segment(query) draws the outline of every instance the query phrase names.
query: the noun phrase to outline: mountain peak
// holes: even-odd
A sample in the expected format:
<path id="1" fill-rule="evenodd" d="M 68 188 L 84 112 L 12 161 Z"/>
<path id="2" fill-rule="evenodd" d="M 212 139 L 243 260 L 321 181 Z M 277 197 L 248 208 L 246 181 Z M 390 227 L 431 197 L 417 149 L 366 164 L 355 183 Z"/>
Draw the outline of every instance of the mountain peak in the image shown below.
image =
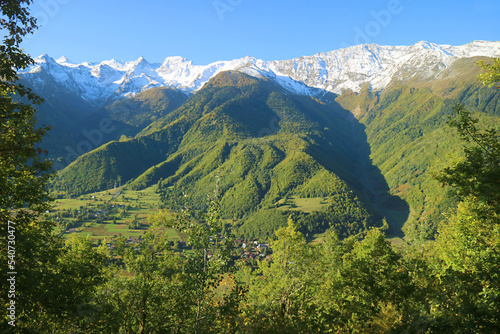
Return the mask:
<path id="1" fill-rule="evenodd" d="M 192 61 L 189 60 L 183 57 L 177 56 L 172 56 L 170 57 L 166 57 L 163 62 L 161 66 L 162 67 L 168 67 L 177 65 L 182 64 L 192 64 Z"/>
<path id="2" fill-rule="evenodd" d="M 63 56 L 62 56 L 55 61 L 60 64 L 67 63 L 72 63 L 67 57 Z"/>
<path id="3" fill-rule="evenodd" d="M 141 56 L 136 60 L 131 63 L 136 67 L 141 66 L 147 66 L 152 65 L 142 56 Z"/>
<path id="4" fill-rule="evenodd" d="M 433 48 L 433 45 L 430 43 L 426 41 L 420 41 L 416 43 L 415 46 L 420 47 L 424 49 L 429 49 Z"/>
<path id="5" fill-rule="evenodd" d="M 43 54 L 33 59 L 37 63 L 43 63 L 52 61 L 53 63 L 54 59 L 52 58 L 47 54 Z"/>

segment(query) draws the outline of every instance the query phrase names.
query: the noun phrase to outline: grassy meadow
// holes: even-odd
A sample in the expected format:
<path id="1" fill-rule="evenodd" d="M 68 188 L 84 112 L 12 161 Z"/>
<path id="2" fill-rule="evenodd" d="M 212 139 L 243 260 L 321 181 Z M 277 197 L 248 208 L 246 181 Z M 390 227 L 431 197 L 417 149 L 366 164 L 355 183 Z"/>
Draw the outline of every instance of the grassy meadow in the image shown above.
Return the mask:
<path id="1" fill-rule="evenodd" d="M 156 185 L 140 191 L 134 191 L 123 187 L 92 193 L 69 199 L 57 199 L 53 208 L 50 212 L 50 217 L 58 224 L 59 232 L 66 238 L 73 233 L 89 237 L 94 242 L 101 240 L 113 241 L 119 236 L 135 239 L 139 238 L 149 226 L 148 218 L 158 212 L 160 204 L 159 194 L 156 193 Z M 174 229 L 170 229 L 169 233 L 172 241 L 180 241 L 184 238 Z M 135 221 L 135 225 L 131 224 Z"/>

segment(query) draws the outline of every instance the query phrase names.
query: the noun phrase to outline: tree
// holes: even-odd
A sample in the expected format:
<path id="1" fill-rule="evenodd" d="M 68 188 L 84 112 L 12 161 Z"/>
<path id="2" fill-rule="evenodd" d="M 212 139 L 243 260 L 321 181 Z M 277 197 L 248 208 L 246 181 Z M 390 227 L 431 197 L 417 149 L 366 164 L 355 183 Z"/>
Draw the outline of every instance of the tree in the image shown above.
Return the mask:
<path id="1" fill-rule="evenodd" d="M 389 332 L 401 325 L 404 317 L 407 313 L 405 307 L 407 300 L 411 298 L 414 289 L 409 275 L 402 262 L 402 257 L 385 238 L 384 233 L 379 229 L 371 229 L 363 240 L 358 242 L 346 241 L 348 247 L 342 258 L 342 264 L 339 269 L 339 276 L 331 282 L 334 289 L 332 294 L 335 296 L 339 327 L 352 332 L 369 332 L 376 333 Z M 348 246 L 352 242 L 352 248 Z"/>
<path id="2" fill-rule="evenodd" d="M 452 186 L 452 192 L 460 201 L 457 210 L 440 226 L 434 247 L 436 274 L 440 281 L 438 297 L 432 302 L 435 306 L 433 317 L 439 320 L 440 330 L 446 329 L 456 333 L 487 333 L 496 332 L 500 326 L 500 286 L 499 281 L 500 271 L 500 138 L 495 129 L 478 129 L 478 120 L 471 117 L 470 112 L 460 105 L 455 108 L 457 116 L 449 122 L 450 126 L 456 128 L 460 137 L 464 142 L 464 158 L 444 170 L 437 178 L 445 185 Z M 500 79 L 500 62 L 497 58 L 492 65 L 481 64 L 488 71 L 479 77 L 487 84 L 492 84 Z"/>
<path id="3" fill-rule="evenodd" d="M 114 252 L 117 256 L 123 257 L 126 249 L 126 239 L 121 234 L 116 238 Z"/>
<path id="4" fill-rule="evenodd" d="M 479 64 L 485 71 L 484 73 L 480 74 L 479 79 L 486 85 L 492 86 L 496 83 L 500 82 L 500 58 L 494 58 L 492 64 L 488 64 L 484 61 L 480 61 Z M 500 88 L 500 85 L 497 87 Z"/>
<path id="5" fill-rule="evenodd" d="M 7 32 L 0 49 L 0 75 L 3 79 L 0 84 L 0 190 L 3 195 L 0 201 L 0 218 L 4 224 L 9 218 L 22 216 L 26 218 L 35 217 L 49 208 L 46 203 L 49 198 L 46 185 L 50 175 L 51 163 L 42 158 L 42 150 L 35 147 L 49 128 L 45 127 L 36 128 L 35 110 L 32 104 L 40 104 L 43 100 L 27 88 L 18 83 L 17 71 L 23 69 L 32 64 L 33 60 L 20 49 L 19 45 L 25 35 L 32 32 L 35 27 L 35 20 L 30 16 L 26 7 L 32 1 L 26 0 L 19 1 L 2 1 L 0 5 L 3 17 L 0 21 L 2 30 Z M 28 103 L 21 102 L 20 98 L 24 98 Z"/>
<path id="6" fill-rule="evenodd" d="M 460 138 L 468 144 L 464 149 L 464 158 L 450 167 L 445 168 L 437 178 L 444 185 L 452 186 L 452 193 L 460 200 L 464 200 L 470 196 L 485 204 L 490 206 L 495 212 L 500 213 L 500 137 L 494 128 L 481 130 L 477 127 L 478 120 L 471 117 L 470 112 L 460 105 L 455 106 L 456 117 L 448 122 L 450 126 L 456 128 Z"/>
<path id="7" fill-rule="evenodd" d="M 314 301 L 317 295 L 321 274 L 317 269 L 313 249 L 307 245 L 304 237 L 299 231 L 296 225 L 290 217 L 286 227 L 281 227 L 275 233 L 278 239 L 270 244 L 273 250 L 271 262 L 265 261 L 259 262 L 259 268 L 252 278 L 249 288 L 247 301 L 243 305 L 241 317 L 246 332 L 253 333 L 301 333 L 318 332 L 318 327 L 312 319 L 316 314 Z"/>
<path id="8" fill-rule="evenodd" d="M 99 302 L 109 312 L 100 314 L 103 325 L 101 332 L 116 333 L 149 333 L 153 332 L 180 333 L 186 326 L 187 319 L 185 315 L 189 313 L 190 307 L 185 301 L 189 299 L 190 292 L 185 290 L 186 280 L 182 269 L 185 261 L 179 255 L 170 250 L 170 242 L 168 236 L 168 231 L 161 220 L 152 217 L 150 227 L 143 236 L 141 243 L 129 248 L 124 252 L 123 259 L 126 271 L 125 276 L 121 267 L 117 269 L 113 278 L 102 287 L 96 297 Z"/>
<path id="9" fill-rule="evenodd" d="M 9 280 L 12 293 L 1 293 L 0 298 L 1 306 L 12 305 L 16 310 L 8 315 L 2 312 L 3 323 L 1 329 L 22 332 L 63 332 L 86 331 L 86 315 L 79 311 L 87 307 L 87 298 L 102 278 L 100 269 L 104 259 L 89 246 L 89 242 L 76 242 L 67 245 L 53 233 L 54 224 L 44 215 L 51 207 L 47 185 L 51 174 L 51 162 L 43 157 L 48 153 L 37 146 L 50 127 L 36 125 L 35 106 L 43 102 L 41 98 L 18 82 L 18 71 L 32 65 L 34 60 L 19 47 L 23 38 L 36 29 L 36 21 L 29 13 L 30 0 L 0 1 L 0 26 L 4 36 L 0 47 L 0 239 L 3 251 L 0 256 L 0 263 L 5 267 L 9 262 L 9 274 L 2 269 L 0 277 L 3 283 Z"/>
<path id="10" fill-rule="evenodd" d="M 335 232 L 328 233 L 322 244 L 308 244 L 291 219 L 287 226 L 279 229 L 276 233 L 278 239 L 272 243 L 273 253 L 271 262 L 262 261 L 259 270 L 252 278 L 246 302 L 242 304 L 240 317 L 244 331 L 250 333 L 321 333 L 326 332 L 351 333 L 385 333 L 405 329 L 404 324 L 412 321 L 410 305 L 415 295 L 415 289 L 400 253 L 387 242 L 381 229 L 373 229 L 367 232 L 366 237 L 360 241 L 353 237 L 340 241 Z"/>
<path id="11" fill-rule="evenodd" d="M 186 287 L 192 299 L 185 302 L 190 304 L 192 308 L 190 314 L 193 333 L 230 332 L 234 331 L 239 301 L 242 295 L 241 290 L 237 285 L 233 273 L 236 268 L 230 265 L 233 242 L 231 236 L 223 236 L 224 223 L 221 218 L 219 183 L 219 176 L 217 175 L 214 193 L 208 196 L 208 210 L 202 211 L 184 209 L 182 215 L 174 222 L 174 226 L 179 230 L 183 231 L 187 236 L 187 244 L 191 246 L 194 253 L 186 257 L 185 272 L 188 278 Z"/>
<path id="12" fill-rule="evenodd" d="M 47 287 L 43 295 L 52 306 L 40 305 L 50 312 L 45 320 L 39 310 L 38 321 L 43 320 L 33 325 L 32 329 L 42 333 L 50 330 L 54 332 L 65 332 L 69 333 L 80 332 L 90 333 L 95 332 L 97 314 L 103 311 L 100 304 L 96 302 L 95 295 L 97 288 L 107 281 L 108 275 L 106 266 L 108 259 L 108 252 L 105 245 L 95 248 L 89 238 L 79 237 L 74 234 L 65 242 L 65 247 L 61 247 L 57 255 L 57 263 L 50 268 L 52 274 L 47 278 L 41 279 L 38 283 Z M 33 300 L 29 305 L 35 309 L 37 300 Z"/>
<path id="13" fill-rule="evenodd" d="M 109 311 L 98 320 L 106 325 L 101 329 L 105 332 L 144 333 L 158 332 L 179 333 L 194 333 L 235 332 L 235 328 L 241 289 L 237 287 L 236 280 L 230 269 L 230 257 L 232 242 L 229 238 L 221 238 L 223 223 L 220 219 L 220 209 L 217 185 L 214 195 L 209 197 L 209 207 L 207 211 L 194 211 L 186 209 L 183 215 L 172 219 L 163 211 L 150 218 L 150 226 L 143 236 L 140 244 L 126 250 L 122 259 L 127 272 L 124 276 L 119 269 L 113 278 L 99 291 L 98 300 Z M 168 234 L 171 227 L 175 227 L 185 233 L 192 250 L 189 254 L 182 254 L 171 249 L 171 242 Z"/>
<path id="14" fill-rule="evenodd" d="M 13 264 L 9 271 L 16 272 L 15 278 L 16 296 L 8 301 L 5 293 L 1 294 L 2 305 L 12 302 L 16 302 L 16 328 L 22 330 L 26 322 L 34 321 L 32 307 L 27 307 L 31 300 L 41 301 L 40 293 L 44 293 L 36 282 L 43 275 L 45 263 L 56 262 L 55 251 L 60 245 L 51 235 L 52 223 L 44 220 L 42 214 L 51 207 L 47 203 L 49 197 L 46 185 L 50 176 L 51 163 L 43 159 L 42 150 L 35 147 L 49 128 L 36 126 L 35 111 L 33 106 L 41 103 L 42 99 L 17 82 L 17 71 L 25 68 L 33 62 L 30 56 L 25 54 L 20 47 L 22 39 L 36 28 L 36 20 L 30 16 L 27 6 L 32 2 L 29 0 L 1 1 L 0 6 L 2 14 L 0 25 L 5 35 L 0 47 L 0 128 L 0 224 L 2 250 L 0 260 L 3 266 L 7 266 L 7 248 L 11 246 Z M 1 278 L 4 283 L 7 279 L 6 271 L 2 270 Z M 8 230 L 11 236 L 7 239 Z"/>
<path id="15" fill-rule="evenodd" d="M 128 228 L 131 229 L 137 229 L 141 227 L 141 224 L 139 220 L 138 219 L 137 215 L 138 214 L 134 215 L 134 219 L 128 224 Z"/>
<path id="16" fill-rule="evenodd" d="M 491 333 L 500 328 L 500 282 L 498 278 L 500 274 L 500 225 L 489 212 L 489 208 L 472 198 L 468 198 L 459 204 L 456 212 L 450 216 L 446 224 L 441 224 L 433 253 L 439 262 L 438 276 L 441 283 L 441 290 L 438 295 L 436 304 L 439 305 L 437 315 L 441 317 L 448 328 L 452 327 L 457 332 Z"/>

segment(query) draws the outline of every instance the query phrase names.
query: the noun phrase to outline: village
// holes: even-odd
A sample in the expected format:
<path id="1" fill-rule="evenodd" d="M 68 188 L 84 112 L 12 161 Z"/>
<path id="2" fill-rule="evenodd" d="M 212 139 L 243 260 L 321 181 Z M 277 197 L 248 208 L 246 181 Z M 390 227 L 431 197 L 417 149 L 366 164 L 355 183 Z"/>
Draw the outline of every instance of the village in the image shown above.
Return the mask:
<path id="1" fill-rule="evenodd" d="M 149 227 L 148 218 L 158 212 L 158 194 L 154 188 L 138 191 L 134 191 L 121 187 L 108 192 L 99 192 L 71 199 L 60 198 L 56 201 L 56 205 L 52 211 L 47 212 L 47 216 L 55 223 L 61 237 L 66 238 L 76 235 L 89 238 L 96 247 L 105 245 L 114 262 L 121 263 L 121 259 L 127 249 L 134 249 L 139 253 L 143 235 Z M 271 259 L 272 250 L 268 241 L 253 239 L 249 240 L 239 239 L 234 239 L 231 257 L 233 261 L 240 261 L 253 270 L 258 267 L 258 262 Z M 188 256 L 193 253 L 192 247 L 187 242 L 187 235 L 173 228 L 168 228 L 168 239 L 172 251 Z M 210 236 L 210 240 L 214 245 L 218 237 L 222 241 L 225 236 Z"/>

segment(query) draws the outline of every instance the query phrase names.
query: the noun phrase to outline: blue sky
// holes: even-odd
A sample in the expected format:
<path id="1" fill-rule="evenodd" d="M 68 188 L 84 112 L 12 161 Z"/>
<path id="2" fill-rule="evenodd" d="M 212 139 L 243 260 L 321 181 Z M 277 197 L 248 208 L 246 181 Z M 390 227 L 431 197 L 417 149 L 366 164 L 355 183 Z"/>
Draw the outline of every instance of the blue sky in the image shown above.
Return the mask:
<path id="1" fill-rule="evenodd" d="M 371 43 L 386 45 L 410 45 L 423 40 L 440 44 L 462 45 L 475 40 L 500 40 L 500 1 L 496 0 L 341 0 L 101 0 L 36 0 L 30 10 L 38 19 L 41 26 L 35 35 L 27 38 L 23 44 L 25 51 L 35 57 L 45 53 L 56 59 L 65 54 L 73 62 L 94 61 L 113 59 L 128 61 L 144 56 L 149 62 L 161 62 L 167 56 L 181 56 L 203 65 L 219 60 L 227 60 L 244 57 L 248 55 L 266 60 L 280 60 L 329 51 L 356 44 Z"/>

